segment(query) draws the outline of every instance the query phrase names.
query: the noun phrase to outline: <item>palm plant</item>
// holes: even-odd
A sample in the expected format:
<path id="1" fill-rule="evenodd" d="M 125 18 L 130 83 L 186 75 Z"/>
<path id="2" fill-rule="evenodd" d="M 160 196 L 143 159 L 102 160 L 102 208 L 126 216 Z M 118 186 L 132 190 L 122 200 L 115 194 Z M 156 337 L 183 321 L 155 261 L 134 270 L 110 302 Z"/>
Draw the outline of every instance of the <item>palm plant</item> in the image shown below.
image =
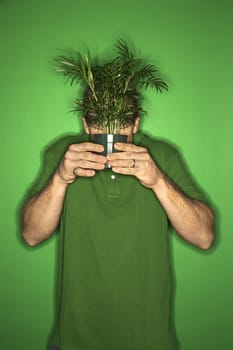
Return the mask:
<path id="1" fill-rule="evenodd" d="M 122 39 L 117 39 L 116 46 L 117 56 L 109 62 L 99 65 L 93 61 L 89 52 L 84 59 L 82 54 L 78 52 L 75 57 L 59 56 L 55 58 L 57 71 L 62 73 L 68 82 L 69 80 L 72 86 L 75 83 L 84 84 L 85 92 L 82 98 L 75 99 L 75 111 L 81 111 L 86 118 L 87 124 L 101 130 L 103 133 L 118 134 L 119 130 L 133 124 L 135 120 L 135 116 L 144 114 L 145 112 L 142 107 L 142 95 L 141 90 L 150 87 L 154 88 L 158 93 L 168 89 L 166 82 L 160 77 L 158 68 L 151 64 L 145 63 L 143 59 L 139 58 L 135 58 L 134 53 L 130 51 L 126 42 Z"/>

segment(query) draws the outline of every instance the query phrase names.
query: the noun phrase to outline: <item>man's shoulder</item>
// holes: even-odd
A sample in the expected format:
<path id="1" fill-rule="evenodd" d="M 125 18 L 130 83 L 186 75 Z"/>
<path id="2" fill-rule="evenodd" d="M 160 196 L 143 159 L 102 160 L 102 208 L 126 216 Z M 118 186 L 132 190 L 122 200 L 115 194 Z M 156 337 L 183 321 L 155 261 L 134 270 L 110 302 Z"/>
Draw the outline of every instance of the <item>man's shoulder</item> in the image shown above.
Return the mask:
<path id="1" fill-rule="evenodd" d="M 135 137 L 135 143 L 140 146 L 147 148 L 150 153 L 159 157 L 162 156 L 167 156 L 165 157 L 171 156 L 171 157 L 178 153 L 179 153 L 177 146 L 168 140 L 156 137 L 144 132 L 139 132 Z"/>

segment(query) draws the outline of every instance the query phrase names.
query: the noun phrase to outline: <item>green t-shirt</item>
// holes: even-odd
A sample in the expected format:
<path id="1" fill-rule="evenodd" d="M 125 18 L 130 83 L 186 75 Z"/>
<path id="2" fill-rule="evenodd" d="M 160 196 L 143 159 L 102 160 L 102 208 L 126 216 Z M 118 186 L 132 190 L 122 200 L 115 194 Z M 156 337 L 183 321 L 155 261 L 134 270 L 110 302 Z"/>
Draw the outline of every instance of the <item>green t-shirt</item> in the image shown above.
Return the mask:
<path id="1" fill-rule="evenodd" d="M 169 222 L 164 211 L 152 190 L 142 186 L 135 177 L 115 174 L 109 169 L 97 172 L 93 178 L 79 178 L 69 186 L 66 195 L 59 228 L 60 247 L 59 252 L 59 273 L 57 319 L 52 343 L 58 346 L 60 350 L 173 350 L 175 343 L 170 315 L 172 289 L 169 250 Z M 160 168 L 190 197 L 203 200 L 203 196 L 194 184 L 185 168 L 177 151 L 167 143 L 154 140 L 139 132 L 134 139 L 134 143 L 146 147 Z M 47 150 L 42 175 L 30 194 L 34 194 L 41 190 L 55 170 L 69 144 L 87 141 L 87 136 L 67 136 L 57 142 Z"/>

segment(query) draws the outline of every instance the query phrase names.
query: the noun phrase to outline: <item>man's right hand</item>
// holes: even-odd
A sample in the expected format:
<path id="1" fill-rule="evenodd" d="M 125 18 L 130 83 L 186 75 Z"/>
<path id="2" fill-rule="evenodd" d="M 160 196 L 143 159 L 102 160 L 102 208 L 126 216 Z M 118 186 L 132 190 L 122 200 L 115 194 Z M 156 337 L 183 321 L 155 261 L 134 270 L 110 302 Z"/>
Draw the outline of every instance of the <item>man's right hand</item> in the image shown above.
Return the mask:
<path id="1" fill-rule="evenodd" d="M 70 145 L 57 169 L 56 174 L 60 180 L 64 183 L 72 183 L 77 176 L 91 177 L 95 175 L 95 170 L 103 170 L 107 161 L 106 157 L 102 155 L 96 154 L 104 151 L 104 147 L 102 145 L 89 142 L 85 142 L 83 143 Z"/>

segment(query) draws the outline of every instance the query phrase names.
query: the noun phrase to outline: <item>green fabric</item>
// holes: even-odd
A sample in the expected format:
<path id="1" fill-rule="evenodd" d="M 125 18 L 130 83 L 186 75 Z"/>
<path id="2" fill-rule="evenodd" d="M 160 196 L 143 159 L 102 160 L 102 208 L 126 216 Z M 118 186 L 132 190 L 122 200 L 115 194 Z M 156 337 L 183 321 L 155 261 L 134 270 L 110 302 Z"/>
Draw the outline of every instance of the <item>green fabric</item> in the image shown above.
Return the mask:
<path id="1" fill-rule="evenodd" d="M 74 183 L 69 185 L 64 204 L 60 225 L 60 238 L 58 312 L 53 341 L 62 350 L 172 350 L 175 346 L 170 314 L 170 308 L 172 289 L 169 252 L 169 224 L 165 213 L 152 191 L 142 186 L 135 177 L 114 174 L 116 179 L 112 179 L 113 172 L 109 169 L 97 173 L 94 178 L 78 178 Z M 147 148 L 154 159 L 163 171 L 189 196 L 202 200 L 203 196 L 192 181 L 177 151 L 165 142 L 153 140 L 142 134 L 136 134 L 134 142 Z M 42 189 L 57 166 L 69 144 L 86 140 L 86 136 L 72 136 L 61 139 L 47 151 L 43 168 L 43 174 L 31 193 L 35 193 Z"/>

